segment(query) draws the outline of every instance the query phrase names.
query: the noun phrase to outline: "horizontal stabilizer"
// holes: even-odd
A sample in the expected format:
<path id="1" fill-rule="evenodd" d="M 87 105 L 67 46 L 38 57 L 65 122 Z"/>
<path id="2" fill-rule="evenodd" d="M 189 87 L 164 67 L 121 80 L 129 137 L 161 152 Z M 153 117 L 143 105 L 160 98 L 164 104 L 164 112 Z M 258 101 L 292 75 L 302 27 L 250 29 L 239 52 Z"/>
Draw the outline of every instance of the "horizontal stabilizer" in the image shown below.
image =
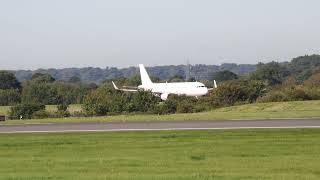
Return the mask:
<path id="1" fill-rule="evenodd" d="M 136 92 L 139 90 L 135 89 L 119 89 L 113 81 L 112 82 L 112 83 L 114 87 L 115 91 L 116 90 L 127 92 Z"/>
<path id="2" fill-rule="evenodd" d="M 119 90 L 119 89 L 113 81 L 112 82 L 112 83 L 115 89 L 118 90 Z"/>

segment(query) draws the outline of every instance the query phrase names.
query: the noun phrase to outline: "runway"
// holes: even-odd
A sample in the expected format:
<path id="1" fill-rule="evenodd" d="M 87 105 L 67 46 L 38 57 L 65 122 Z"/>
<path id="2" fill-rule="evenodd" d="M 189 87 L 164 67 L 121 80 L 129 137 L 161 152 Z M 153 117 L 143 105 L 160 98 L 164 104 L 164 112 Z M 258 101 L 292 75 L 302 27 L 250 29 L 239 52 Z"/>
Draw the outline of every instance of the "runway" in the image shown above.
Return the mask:
<path id="1" fill-rule="evenodd" d="M 79 132 L 101 132 L 124 131 L 148 131 L 171 130 L 199 130 L 222 129 L 268 129 L 272 128 L 276 129 L 293 128 L 320 128 L 320 119 L 266 119 L 264 120 L 223 120 L 219 121 L 215 120 L 211 121 L 168 121 L 156 122 L 152 121 L 148 122 L 127 122 L 93 123 L 65 123 L 43 124 L 29 124 L 7 125 L 0 125 L 0 133 L 50 133 Z"/>

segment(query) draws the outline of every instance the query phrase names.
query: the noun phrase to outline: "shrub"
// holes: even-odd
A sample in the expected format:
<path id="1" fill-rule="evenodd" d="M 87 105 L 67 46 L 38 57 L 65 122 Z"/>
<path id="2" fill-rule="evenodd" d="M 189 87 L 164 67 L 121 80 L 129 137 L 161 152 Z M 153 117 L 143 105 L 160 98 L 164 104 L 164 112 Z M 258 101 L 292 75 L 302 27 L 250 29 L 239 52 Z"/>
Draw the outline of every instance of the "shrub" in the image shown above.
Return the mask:
<path id="1" fill-rule="evenodd" d="M 0 106 L 16 105 L 17 104 L 21 101 L 21 97 L 20 92 L 18 89 L 4 89 L 6 90 L 0 89 Z"/>
<path id="2" fill-rule="evenodd" d="M 180 113 L 190 113 L 199 112 L 203 111 L 207 109 L 206 107 L 208 107 L 207 104 L 206 98 L 203 98 L 202 96 L 201 100 L 198 100 L 198 99 L 194 97 L 180 96 L 175 95 L 171 95 L 165 103 L 167 104 L 172 103 L 174 108 L 175 112 Z"/>
<path id="3" fill-rule="evenodd" d="M 105 115 L 108 113 L 109 109 L 108 107 L 109 103 L 109 97 L 107 96 L 105 91 L 101 88 L 98 89 L 90 93 L 85 97 L 83 106 L 82 107 L 86 114 L 91 116 L 96 115 Z"/>
<path id="4" fill-rule="evenodd" d="M 256 101 L 257 98 L 262 96 L 265 92 L 265 85 L 261 82 L 263 81 L 253 81 L 235 80 L 231 80 L 233 81 L 228 81 L 221 83 L 215 91 L 211 94 L 210 99 L 210 104 L 214 107 L 218 107 L 234 105 L 235 104 L 245 102 L 251 102 L 249 103 Z"/>
<path id="5" fill-rule="evenodd" d="M 70 117 L 71 115 L 69 111 L 58 111 L 54 113 L 55 118 L 61 118 L 66 117 Z"/>
<path id="6" fill-rule="evenodd" d="M 86 113 L 85 113 L 82 111 L 75 111 L 71 113 L 71 116 L 76 117 L 86 117 Z"/>
<path id="7" fill-rule="evenodd" d="M 24 104 L 19 104 L 10 108 L 9 115 L 11 119 L 19 119 L 21 115 L 23 119 L 30 119 L 34 113 L 41 110 L 45 110 L 45 105 L 39 104 L 34 104 L 22 103 Z"/>
<path id="8" fill-rule="evenodd" d="M 60 111 L 64 112 L 67 111 L 67 110 L 69 106 L 69 105 L 65 103 L 62 103 L 57 105 L 57 110 Z"/>
<path id="9" fill-rule="evenodd" d="M 183 101 L 179 103 L 178 102 L 177 109 L 177 113 L 191 113 L 195 112 L 195 106 L 194 104 L 187 101 Z"/>
<path id="10" fill-rule="evenodd" d="M 257 100 L 259 102 L 276 102 L 293 101 L 309 100 L 311 99 L 309 95 L 307 94 L 303 88 L 298 86 L 293 86 L 295 87 L 283 87 L 276 89 L 272 90 L 262 97 Z"/>
<path id="11" fill-rule="evenodd" d="M 134 94 L 123 96 L 122 97 L 126 99 L 124 100 L 122 100 L 123 105 L 121 106 L 126 107 L 126 111 L 131 112 L 150 112 L 154 111 L 154 110 L 159 102 L 160 102 L 160 98 L 155 96 L 150 92 L 144 91 L 139 91 L 139 92 Z M 128 103 L 129 103 L 128 106 L 124 106 Z"/>
<path id="12" fill-rule="evenodd" d="M 212 78 L 212 80 L 217 80 L 215 81 L 220 82 L 230 80 L 238 79 L 238 75 L 230 71 L 226 70 L 222 71 L 221 71 L 213 73 Z"/>
<path id="13" fill-rule="evenodd" d="M 1 69 L 0 74 L 0 89 L 21 89 L 21 85 L 19 81 L 17 79 L 13 73 L 6 71 L 2 71 Z"/>
<path id="14" fill-rule="evenodd" d="M 44 110 L 41 110 L 37 111 L 32 114 L 32 118 L 35 119 L 42 119 L 47 118 L 51 115 L 49 113 Z"/>
<path id="15" fill-rule="evenodd" d="M 320 73 L 318 73 L 313 75 L 310 78 L 304 82 L 304 87 L 305 91 L 311 99 L 317 100 L 315 99 L 320 99 Z"/>
<path id="16" fill-rule="evenodd" d="M 168 100 L 167 101 L 158 103 L 154 108 L 154 113 L 157 114 L 161 115 L 166 114 L 171 114 L 176 112 L 176 110 L 177 106 L 175 102 Z"/>

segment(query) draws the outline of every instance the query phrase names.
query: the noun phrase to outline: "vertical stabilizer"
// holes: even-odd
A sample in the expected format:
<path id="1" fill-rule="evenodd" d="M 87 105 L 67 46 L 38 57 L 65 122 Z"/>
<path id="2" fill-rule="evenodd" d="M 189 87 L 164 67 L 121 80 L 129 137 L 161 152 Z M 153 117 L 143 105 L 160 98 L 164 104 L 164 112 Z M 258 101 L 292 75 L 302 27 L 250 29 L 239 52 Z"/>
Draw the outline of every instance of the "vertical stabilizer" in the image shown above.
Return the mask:
<path id="1" fill-rule="evenodd" d="M 143 64 L 139 64 L 140 71 L 141 81 L 143 86 L 147 86 L 152 84 L 152 81 L 151 81 L 149 76 Z"/>

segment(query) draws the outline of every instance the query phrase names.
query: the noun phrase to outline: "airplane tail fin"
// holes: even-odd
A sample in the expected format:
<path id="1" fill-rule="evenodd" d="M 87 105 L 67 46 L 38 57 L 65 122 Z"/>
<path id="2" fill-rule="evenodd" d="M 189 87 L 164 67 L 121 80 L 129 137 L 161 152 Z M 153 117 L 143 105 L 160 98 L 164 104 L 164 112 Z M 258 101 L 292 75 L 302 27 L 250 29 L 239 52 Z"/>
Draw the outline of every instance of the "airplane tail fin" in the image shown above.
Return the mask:
<path id="1" fill-rule="evenodd" d="M 152 82 L 143 64 L 139 64 L 140 73 L 142 84 L 143 86 L 147 85 L 151 85 L 152 83 Z"/>

